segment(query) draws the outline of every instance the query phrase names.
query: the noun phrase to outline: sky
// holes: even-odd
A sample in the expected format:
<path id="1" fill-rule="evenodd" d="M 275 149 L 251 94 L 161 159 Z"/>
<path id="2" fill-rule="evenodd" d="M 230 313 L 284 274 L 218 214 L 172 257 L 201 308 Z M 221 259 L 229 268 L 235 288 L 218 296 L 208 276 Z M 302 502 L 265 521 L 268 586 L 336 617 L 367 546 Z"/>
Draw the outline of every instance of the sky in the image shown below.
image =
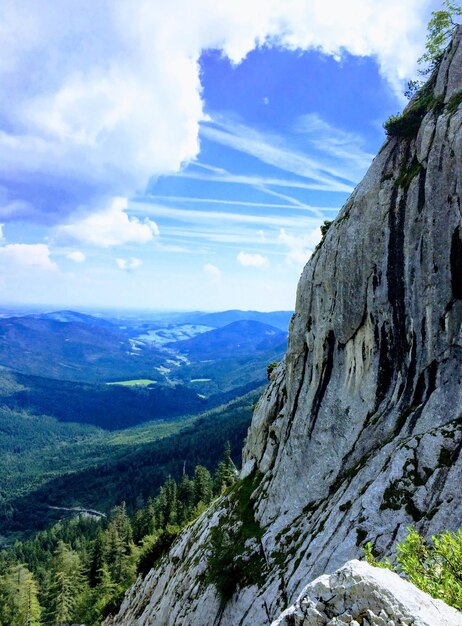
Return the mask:
<path id="1" fill-rule="evenodd" d="M 231 0 L 4 0 L 0 2 L 0 303 L 39 304 L 57 308 L 97 308 L 199 310 L 249 309 L 264 310 L 293 309 L 299 275 L 321 237 L 319 225 L 334 218 L 368 167 L 384 140 L 383 121 L 403 108 L 406 81 L 417 76 L 417 60 L 424 50 L 427 21 L 441 3 L 431 0 Z"/>

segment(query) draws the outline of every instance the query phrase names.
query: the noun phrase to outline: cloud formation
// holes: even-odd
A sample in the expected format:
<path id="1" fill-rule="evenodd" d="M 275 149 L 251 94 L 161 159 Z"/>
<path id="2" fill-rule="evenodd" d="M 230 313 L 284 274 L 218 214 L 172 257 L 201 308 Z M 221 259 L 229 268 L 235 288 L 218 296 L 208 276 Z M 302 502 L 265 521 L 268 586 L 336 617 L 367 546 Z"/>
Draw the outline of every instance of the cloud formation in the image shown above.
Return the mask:
<path id="1" fill-rule="evenodd" d="M 2 7 L 0 77 L 3 95 L 0 99 L 0 156 L 3 168 L 0 183 L 8 191 L 3 205 L 6 219 L 15 219 L 24 210 L 33 219 L 57 221 L 56 213 L 71 213 L 79 206 L 97 207 L 111 194 L 128 196 L 145 186 L 150 177 L 173 172 L 197 155 L 199 123 L 204 117 L 198 61 L 203 49 L 219 49 L 237 64 L 256 46 L 266 44 L 301 50 L 316 48 L 339 59 L 345 53 L 375 56 L 383 75 L 394 85 L 414 73 L 415 61 L 422 49 L 430 0 L 351 0 L 347 3 L 318 0 L 262 0 L 223 2 L 212 0 L 178 0 L 174 3 L 121 0 L 95 2 L 68 0 L 53 2 L 4 0 Z M 40 198 L 38 206 L 29 206 L 30 197 Z"/>
<path id="2" fill-rule="evenodd" d="M 85 262 L 86 258 L 86 256 L 83 252 L 79 251 L 72 251 L 66 254 L 66 258 L 75 262 L 76 263 L 81 263 Z"/>
<path id="3" fill-rule="evenodd" d="M 142 244 L 147 243 L 160 233 L 156 223 L 148 218 L 141 221 L 135 217 L 129 217 L 126 212 L 128 204 L 126 198 L 114 198 L 109 207 L 89 215 L 70 224 L 62 225 L 57 228 L 58 235 L 68 237 L 86 244 L 104 247 L 110 247 L 130 243 Z"/>
<path id="4" fill-rule="evenodd" d="M 57 266 L 55 262 L 50 259 L 50 250 L 46 244 L 10 244 L 0 247 L 0 260 L 2 265 L 10 269 L 33 268 L 49 271 L 57 270 Z"/>
<path id="5" fill-rule="evenodd" d="M 260 254 L 256 253 L 246 253 L 241 251 L 237 256 L 238 263 L 245 267 L 254 267 L 261 268 L 268 267 L 269 263 L 268 258 Z"/>
<path id="6" fill-rule="evenodd" d="M 282 228 L 279 233 L 278 240 L 279 243 L 286 247 L 287 250 L 285 258 L 285 262 L 289 265 L 303 266 L 308 260 L 314 249 L 321 239 L 321 232 L 319 227 L 318 227 L 302 235 L 294 235 L 287 233 L 285 229 Z"/>
<path id="7" fill-rule="evenodd" d="M 216 266 L 210 263 L 208 263 L 203 266 L 203 271 L 212 279 L 215 284 L 220 284 L 221 280 L 221 273 L 220 269 Z"/>
<path id="8" fill-rule="evenodd" d="M 130 259 L 116 258 L 116 264 L 121 270 L 129 272 L 134 270 L 142 265 L 143 261 L 139 258 L 131 257 Z"/>

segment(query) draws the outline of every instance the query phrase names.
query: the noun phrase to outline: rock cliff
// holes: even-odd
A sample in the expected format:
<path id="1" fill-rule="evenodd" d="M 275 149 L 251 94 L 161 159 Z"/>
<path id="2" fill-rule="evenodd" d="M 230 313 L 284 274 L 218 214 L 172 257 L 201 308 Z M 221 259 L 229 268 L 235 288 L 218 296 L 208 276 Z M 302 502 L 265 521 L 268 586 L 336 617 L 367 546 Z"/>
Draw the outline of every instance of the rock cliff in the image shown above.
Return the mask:
<path id="1" fill-rule="evenodd" d="M 243 456 L 242 482 L 183 533 L 162 562 L 128 592 L 118 615 L 106 623 L 115 626 L 187 626 L 258 626 L 271 623 L 297 597 L 306 582 L 361 554 L 364 542 L 371 539 L 378 553 L 389 554 L 411 524 L 426 535 L 461 526 L 462 430 L 462 29 L 458 28 L 437 72 L 389 129 L 389 138 L 306 266 L 300 279 L 285 361 L 272 373 L 272 381 L 256 408 Z"/>

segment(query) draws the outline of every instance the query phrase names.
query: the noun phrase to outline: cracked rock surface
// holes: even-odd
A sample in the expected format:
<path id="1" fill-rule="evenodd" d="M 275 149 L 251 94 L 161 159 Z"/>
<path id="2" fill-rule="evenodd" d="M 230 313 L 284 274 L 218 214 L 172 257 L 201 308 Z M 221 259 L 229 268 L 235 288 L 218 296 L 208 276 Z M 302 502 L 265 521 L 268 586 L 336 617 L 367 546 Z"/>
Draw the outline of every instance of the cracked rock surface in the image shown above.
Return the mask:
<path id="1" fill-rule="evenodd" d="M 243 456 L 243 477 L 262 476 L 252 498 L 255 519 L 262 529 L 261 540 L 246 547 L 246 558 L 263 562 L 259 584 L 237 584 L 234 595 L 224 606 L 206 576 L 213 527 L 229 522 L 230 499 L 224 498 L 183 533 L 160 564 L 128 592 L 118 615 L 105 622 L 110 626 L 267 626 L 297 598 L 305 583 L 361 555 L 364 542 L 371 540 L 378 555 L 390 555 L 411 524 L 427 537 L 444 530 L 457 530 L 462 521 L 462 327 L 462 27 L 458 28 L 436 75 L 426 86 L 432 102 L 413 135 L 389 138 L 307 264 L 300 279 L 285 361 L 272 373 L 272 381 L 256 407 Z M 378 624 L 386 619 L 369 606 Z M 360 624 L 374 623 L 369 615 Z"/>
<path id="2" fill-rule="evenodd" d="M 270 626 L 356 626 L 360 624 L 364 626 L 462 626 L 462 614 L 439 600 L 432 599 L 413 585 L 389 570 L 372 567 L 363 561 L 351 560 L 331 575 L 323 575 L 304 588 L 295 604 L 284 611 Z"/>

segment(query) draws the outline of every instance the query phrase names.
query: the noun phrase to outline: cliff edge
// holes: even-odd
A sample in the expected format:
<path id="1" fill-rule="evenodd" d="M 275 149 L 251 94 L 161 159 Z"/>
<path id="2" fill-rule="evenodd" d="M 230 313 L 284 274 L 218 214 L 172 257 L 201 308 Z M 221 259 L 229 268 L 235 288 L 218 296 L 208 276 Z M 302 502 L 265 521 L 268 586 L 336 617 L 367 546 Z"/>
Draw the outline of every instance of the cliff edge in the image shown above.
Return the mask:
<path id="1" fill-rule="evenodd" d="M 389 138 L 304 269 L 300 280 L 285 361 L 272 374 L 273 380 L 256 407 L 243 456 L 242 481 L 181 535 L 167 556 L 128 592 L 118 615 L 105 623 L 114 626 L 250 626 L 265 626 L 277 618 L 283 608 L 293 603 L 306 582 L 360 555 L 364 543 L 370 539 L 379 554 L 390 554 L 412 524 L 425 536 L 461 526 L 462 434 L 462 30 L 459 26 L 438 70 L 389 128 Z"/>

